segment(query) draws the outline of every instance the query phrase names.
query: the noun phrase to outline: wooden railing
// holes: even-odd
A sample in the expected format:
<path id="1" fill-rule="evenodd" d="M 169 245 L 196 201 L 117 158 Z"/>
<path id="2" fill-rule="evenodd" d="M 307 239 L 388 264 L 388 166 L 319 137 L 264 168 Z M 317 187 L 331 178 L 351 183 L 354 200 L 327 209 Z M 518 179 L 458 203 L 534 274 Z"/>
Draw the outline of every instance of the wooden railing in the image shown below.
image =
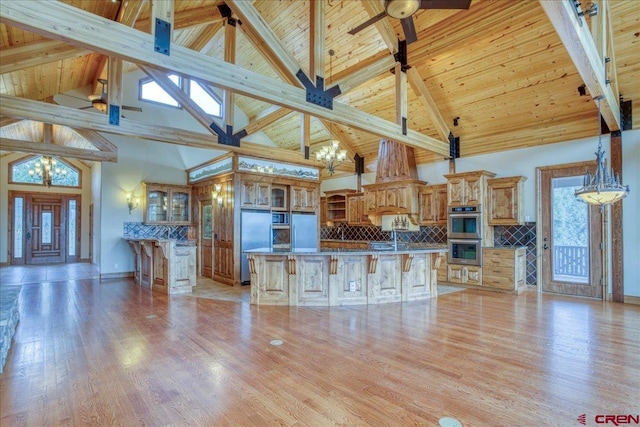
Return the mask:
<path id="1" fill-rule="evenodd" d="M 554 246 L 553 256 L 554 258 L 554 275 L 565 275 L 577 277 L 588 277 L 589 273 L 589 268 L 588 247 L 584 246 Z"/>

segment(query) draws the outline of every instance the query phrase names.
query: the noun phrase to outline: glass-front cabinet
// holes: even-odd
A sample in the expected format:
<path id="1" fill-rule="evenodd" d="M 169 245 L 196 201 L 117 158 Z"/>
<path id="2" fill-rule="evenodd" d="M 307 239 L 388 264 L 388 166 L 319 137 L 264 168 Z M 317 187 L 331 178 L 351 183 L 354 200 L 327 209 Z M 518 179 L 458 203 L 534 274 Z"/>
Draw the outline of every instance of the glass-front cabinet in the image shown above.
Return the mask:
<path id="1" fill-rule="evenodd" d="M 189 186 L 176 186 L 164 184 L 148 183 L 142 183 L 145 194 L 144 199 L 145 204 L 143 212 L 143 222 L 149 224 L 171 224 L 186 225 L 191 224 L 191 191 Z"/>

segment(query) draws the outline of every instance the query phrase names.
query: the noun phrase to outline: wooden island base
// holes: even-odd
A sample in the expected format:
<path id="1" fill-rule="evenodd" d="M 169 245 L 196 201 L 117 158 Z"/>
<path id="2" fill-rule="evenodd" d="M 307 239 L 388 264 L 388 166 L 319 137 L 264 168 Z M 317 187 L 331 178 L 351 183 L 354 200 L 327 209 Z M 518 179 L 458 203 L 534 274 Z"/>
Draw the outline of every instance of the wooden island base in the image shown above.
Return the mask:
<path id="1" fill-rule="evenodd" d="M 287 252 L 258 249 L 247 251 L 247 255 L 251 277 L 251 304 L 264 305 L 314 306 L 334 306 L 364 304 L 374 304 L 418 300 L 437 297 L 437 268 L 446 251 L 445 247 L 428 249 L 399 251 L 347 251 L 303 249 Z"/>

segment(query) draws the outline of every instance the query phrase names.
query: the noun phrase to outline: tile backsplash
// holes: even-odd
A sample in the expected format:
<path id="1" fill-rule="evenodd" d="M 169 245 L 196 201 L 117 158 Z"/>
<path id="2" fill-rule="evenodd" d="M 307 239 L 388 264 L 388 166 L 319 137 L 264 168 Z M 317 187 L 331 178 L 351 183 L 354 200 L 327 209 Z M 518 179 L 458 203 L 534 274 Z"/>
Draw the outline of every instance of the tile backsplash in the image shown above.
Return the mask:
<path id="1" fill-rule="evenodd" d="M 189 236 L 189 230 L 190 226 L 184 225 L 159 225 L 145 224 L 141 222 L 124 222 L 123 238 L 130 238 L 170 239 L 183 240 L 188 240 Z"/>

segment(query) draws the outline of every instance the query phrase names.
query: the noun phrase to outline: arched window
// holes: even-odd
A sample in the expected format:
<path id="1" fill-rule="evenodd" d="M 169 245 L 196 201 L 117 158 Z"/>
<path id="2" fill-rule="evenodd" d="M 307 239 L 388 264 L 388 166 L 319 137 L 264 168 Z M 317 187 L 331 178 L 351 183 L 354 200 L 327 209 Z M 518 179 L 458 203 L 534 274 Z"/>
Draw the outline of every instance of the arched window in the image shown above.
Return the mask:
<path id="1" fill-rule="evenodd" d="M 81 174 L 79 170 L 59 158 L 54 156 L 37 155 L 22 158 L 9 164 L 9 183 L 20 184 L 28 184 L 53 186 L 76 187 L 80 187 L 81 183 Z"/>

